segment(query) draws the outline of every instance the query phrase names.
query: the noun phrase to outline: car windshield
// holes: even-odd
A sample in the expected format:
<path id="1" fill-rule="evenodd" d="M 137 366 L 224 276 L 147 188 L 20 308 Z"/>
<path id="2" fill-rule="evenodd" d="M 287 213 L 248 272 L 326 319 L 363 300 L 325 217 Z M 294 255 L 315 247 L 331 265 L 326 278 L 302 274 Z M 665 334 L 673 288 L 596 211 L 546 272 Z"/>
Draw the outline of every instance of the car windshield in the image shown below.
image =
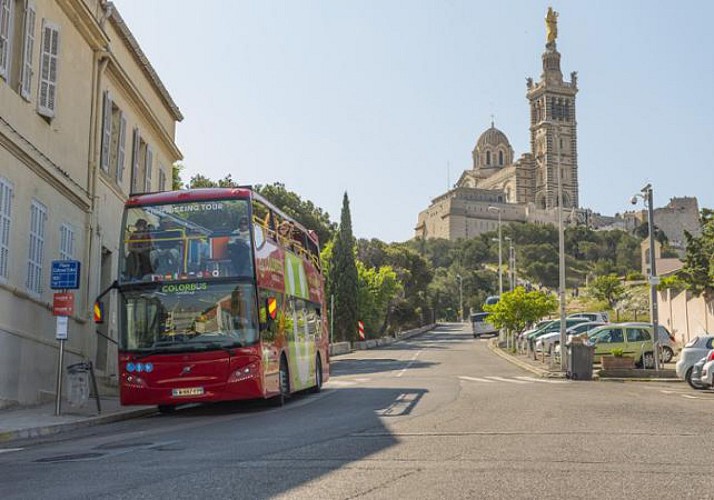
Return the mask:
<path id="1" fill-rule="evenodd" d="M 187 282 L 171 284 L 159 284 L 147 290 L 124 291 L 120 295 L 124 302 L 120 346 L 121 350 L 160 352 L 201 350 L 253 345 L 258 339 L 257 304 L 253 287 L 248 284 L 219 284 L 207 282 Z"/>

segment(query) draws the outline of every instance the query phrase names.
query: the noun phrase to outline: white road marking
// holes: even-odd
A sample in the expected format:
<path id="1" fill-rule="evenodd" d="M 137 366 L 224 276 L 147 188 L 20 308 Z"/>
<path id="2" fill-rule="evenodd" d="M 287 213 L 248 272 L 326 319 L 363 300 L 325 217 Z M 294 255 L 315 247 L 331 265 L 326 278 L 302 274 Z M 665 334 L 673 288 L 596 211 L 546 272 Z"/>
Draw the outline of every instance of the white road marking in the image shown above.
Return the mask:
<path id="1" fill-rule="evenodd" d="M 325 383 L 326 386 L 350 386 L 355 385 L 359 382 L 354 381 L 344 380 L 336 380 L 332 379 Z"/>
<path id="2" fill-rule="evenodd" d="M 698 397 L 686 394 L 682 394 L 680 395 L 684 398 L 691 399 L 703 399 Z"/>
<path id="3" fill-rule="evenodd" d="M 552 379 L 542 378 L 523 376 L 515 377 L 520 380 L 528 381 L 533 382 L 553 384 L 567 384 L 571 382 L 564 380 Z"/>
<path id="4" fill-rule="evenodd" d="M 487 378 L 493 380 L 501 381 L 510 383 L 521 384 L 526 384 L 531 383 L 522 380 L 518 380 L 505 378 L 494 376 L 489 376 L 485 378 Z"/>
<path id="5" fill-rule="evenodd" d="M 422 351 L 417 351 L 412 357 L 405 367 L 396 374 L 396 377 L 400 377 L 408 370 L 412 363 L 414 363 Z"/>
<path id="6" fill-rule="evenodd" d="M 16 452 L 19 451 L 23 450 L 25 448 L 9 448 L 7 449 L 0 449 L 0 453 Z"/>
<path id="7" fill-rule="evenodd" d="M 495 381 L 482 378 L 465 376 L 460 376 L 457 378 L 464 380 L 489 383 L 495 383 L 493 382 Z"/>

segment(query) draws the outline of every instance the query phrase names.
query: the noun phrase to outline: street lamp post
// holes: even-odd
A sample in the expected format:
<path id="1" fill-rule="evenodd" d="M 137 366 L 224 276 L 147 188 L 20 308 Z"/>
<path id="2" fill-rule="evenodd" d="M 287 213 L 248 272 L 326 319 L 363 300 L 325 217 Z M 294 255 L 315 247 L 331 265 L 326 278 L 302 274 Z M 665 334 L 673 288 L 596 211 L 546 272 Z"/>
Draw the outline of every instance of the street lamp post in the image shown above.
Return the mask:
<path id="1" fill-rule="evenodd" d="M 560 326 L 560 335 L 559 337 L 561 352 L 560 362 L 562 371 L 566 371 L 567 367 L 565 352 L 566 330 L 566 316 L 565 289 L 566 285 L 565 278 L 565 256 L 564 239 L 563 212 L 562 208 L 563 202 L 562 177 L 561 166 L 561 148 L 559 130 L 558 124 L 546 120 L 544 123 L 553 127 L 556 146 L 556 164 L 557 196 L 556 205 L 558 214 L 559 254 L 559 292 Z"/>
<path id="2" fill-rule="evenodd" d="M 509 283 L 510 291 L 514 290 L 516 285 L 515 274 L 515 251 L 512 238 L 507 236 L 504 238 L 509 244 L 508 260 L 509 278 Z"/>
<path id="3" fill-rule="evenodd" d="M 461 275 L 457 274 L 456 277 L 459 282 L 459 302 L 460 308 L 459 306 L 460 321 L 463 322 L 464 320 L 463 299 L 463 279 Z"/>
<path id="4" fill-rule="evenodd" d="M 653 353 L 654 369 L 659 371 L 658 326 L 658 309 L 657 286 L 658 282 L 656 270 L 654 231 L 653 189 L 649 183 L 641 189 L 641 193 L 633 196 L 631 202 L 635 205 L 637 201 L 637 197 L 642 197 L 647 204 L 648 217 L 649 257 L 649 275 L 648 279 L 650 287 L 650 308 L 651 320 L 653 327 Z"/>
<path id="5" fill-rule="evenodd" d="M 490 211 L 494 211 L 498 213 L 498 263 L 499 285 L 499 296 L 503 295 L 502 263 L 502 240 L 501 209 L 497 207 L 489 206 L 488 209 Z"/>

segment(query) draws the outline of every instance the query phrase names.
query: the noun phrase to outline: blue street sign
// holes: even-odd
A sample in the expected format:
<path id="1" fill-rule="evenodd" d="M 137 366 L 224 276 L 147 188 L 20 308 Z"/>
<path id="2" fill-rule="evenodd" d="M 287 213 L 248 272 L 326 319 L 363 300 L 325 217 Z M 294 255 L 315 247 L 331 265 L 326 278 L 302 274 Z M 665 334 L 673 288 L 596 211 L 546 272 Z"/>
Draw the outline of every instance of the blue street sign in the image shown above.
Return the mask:
<path id="1" fill-rule="evenodd" d="M 62 260 L 60 261 L 52 261 L 51 274 L 51 279 L 50 288 L 54 290 L 61 289 L 79 289 L 80 271 L 80 262 L 75 260 Z"/>

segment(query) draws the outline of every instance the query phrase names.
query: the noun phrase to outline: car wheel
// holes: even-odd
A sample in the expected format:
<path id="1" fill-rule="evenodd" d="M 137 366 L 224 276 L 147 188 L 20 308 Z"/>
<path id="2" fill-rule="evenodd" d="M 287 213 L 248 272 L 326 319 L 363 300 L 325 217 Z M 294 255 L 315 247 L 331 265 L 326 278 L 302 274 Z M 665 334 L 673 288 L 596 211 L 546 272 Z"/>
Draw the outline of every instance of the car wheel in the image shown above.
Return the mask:
<path id="1" fill-rule="evenodd" d="M 691 379 L 693 369 L 691 366 L 687 371 L 685 375 L 685 379 L 689 386 L 696 390 L 703 390 L 707 388 L 703 385 L 695 382 Z"/>
<path id="2" fill-rule="evenodd" d="M 674 355 L 674 354 L 671 348 L 667 346 L 663 346 L 661 350 L 662 360 L 663 363 L 668 363 L 673 359 Z"/>

